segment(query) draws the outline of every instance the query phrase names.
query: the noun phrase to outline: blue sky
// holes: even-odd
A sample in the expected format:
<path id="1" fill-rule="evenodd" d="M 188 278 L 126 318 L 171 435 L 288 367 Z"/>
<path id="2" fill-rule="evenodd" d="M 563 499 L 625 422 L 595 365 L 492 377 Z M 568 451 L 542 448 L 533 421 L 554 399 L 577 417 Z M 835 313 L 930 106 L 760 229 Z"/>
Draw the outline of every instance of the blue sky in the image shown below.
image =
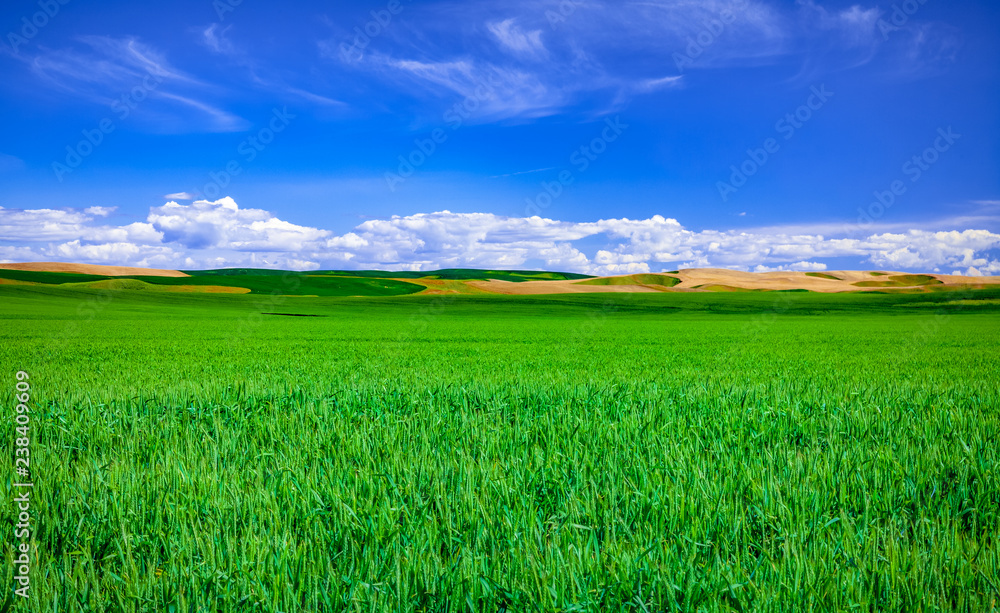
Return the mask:
<path id="1" fill-rule="evenodd" d="M 204 0 L 154 4 L 45 0 L 6 2 L 0 12 L 0 109 L 6 119 L 0 149 L 0 261 L 63 260 L 190 269 L 229 266 L 420 269 L 459 266 L 560 269 L 596 273 L 621 273 L 709 266 L 754 270 L 876 268 L 1000 275 L 1000 5 L 983 0 L 881 2 L 718 0 L 495 2 L 380 1 L 260 3 Z"/>

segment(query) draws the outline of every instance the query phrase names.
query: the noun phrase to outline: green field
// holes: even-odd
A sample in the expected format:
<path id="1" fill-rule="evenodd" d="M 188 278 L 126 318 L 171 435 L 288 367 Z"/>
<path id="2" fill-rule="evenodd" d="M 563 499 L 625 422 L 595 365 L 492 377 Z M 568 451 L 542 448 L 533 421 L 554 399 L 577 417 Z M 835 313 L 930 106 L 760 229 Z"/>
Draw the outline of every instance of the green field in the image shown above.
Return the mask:
<path id="1" fill-rule="evenodd" d="M 108 282 L 119 283 L 118 288 L 155 291 L 180 286 L 216 286 L 247 289 L 251 294 L 327 297 L 366 297 L 410 295 L 423 291 L 425 286 L 405 281 L 421 279 L 462 281 L 494 279 L 515 282 L 550 280 L 581 280 L 590 278 L 581 274 L 535 271 L 504 271 L 449 269 L 432 272 L 339 271 L 294 272 L 260 269 L 222 269 L 203 271 L 187 271 L 188 277 L 132 276 L 111 277 L 71 273 L 7 270 L 0 270 L 0 279 L 47 285 L 61 285 L 69 289 L 107 289 Z M 141 281 L 143 285 L 133 283 L 125 287 L 119 284 L 130 281 Z M 100 285 L 87 287 L 95 282 Z M 652 278 L 659 275 L 645 275 Z"/>
<path id="2" fill-rule="evenodd" d="M 237 296 L 0 285 L 0 364 L 11 396 L 19 369 L 30 373 L 34 535 L 31 602 L 13 607 L 9 590 L 0 599 L 0 611 L 284 611 L 994 611 L 1000 609 L 1000 304 L 998 291 L 927 294 L 708 293 L 503 296 L 284 297 L 263 292 Z M 13 410 L 1 426 L 5 454 L 14 457 Z M 12 586 L 13 536 L 4 539 L 5 585 Z M 15 525 L 14 506 L 6 503 L 0 521 Z M 13 499 L 13 474 L 7 470 L 4 497 Z M 324 317 L 279 317 L 264 312 Z"/>
<path id="3" fill-rule="evenodd" d="M 253 294 L 267 294 L 333 297 L 360 296 L 397 296 L 417 293 L 425 289 L 421 285 L 385 278 L 345 277 L 325 276 L 294 272 L 242 269 L 226 271 L 212 271 L 187 277 L 137 276 L 109 277 L 68 273 L 4 270 L 0 270 L 0 279 L 9 279 L 17 281 L 50 285 L 74 285 L 69 289 L 87 289 L 79 284 L 104 283 L 110 281 L 140 281 L 147 285 L 146 289 L 154 291 L 161 287 L 192 286 L 215 286 L 245 288 Z"/>
<path id="4" fill-rule="evenodd" d="M 656 285 L 668 287 L 673 287 L 677 285 L 681 282 L 678 278 L 660 274 L 636 274 L 627 276 L 609 277 L 580 281 L 579 283 L 585 285 Z"/>
<path id="5" fill-rule="evenodd" d="M 859 287 L 903 287 L 914 286 L 937 285 L 943 283 L 930 275 L 898 275 L 896 276 L 889 276 L 889 281 L 872 281 L 855 283 Z"/>

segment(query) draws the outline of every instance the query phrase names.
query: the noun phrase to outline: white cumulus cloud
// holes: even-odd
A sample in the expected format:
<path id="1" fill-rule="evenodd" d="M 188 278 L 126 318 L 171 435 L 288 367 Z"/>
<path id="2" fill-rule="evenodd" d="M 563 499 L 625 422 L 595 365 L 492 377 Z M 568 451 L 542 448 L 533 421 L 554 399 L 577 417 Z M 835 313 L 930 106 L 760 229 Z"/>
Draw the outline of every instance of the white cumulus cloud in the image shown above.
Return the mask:
<path id="1" fill-rule="evenodd" d="M 302 270 L 339 269 L 433 270 L 443 268 L 537 268 L 595 274 L 618 274 L 656 272 L 692 267 L 714 267 L 756 271 L 822 271 L 831 268 L 828 259 L 849 260 L 858 268 L 870 267 L 906 271 L 956 271 L 971 275 L 1000 274 L 1000 235 L 983 229 L 940 232 L 923 229 L 875 232 L 861 238 L 852 235 L 850 225 L 834 232 L 831 225 L 759 228 L 740 230 L 689 230 L 677 220 L 658 215 L 645 219 L 612 218 L 588 222 L 571 222 L 539 217 L 506 217 L 488 213 L 433 212 L 366 221 L 344 233 L 294 223 L 263 209 L 243 209 L 231 198 L 182 204 L 172 201 L 150 209 L 147 219 L 117 226 L 103 222 L 110 209 L 0 209 L 0 261 L 67 260 L 94 263 L 189 269 L 237 267 L 281 268 Z"/>

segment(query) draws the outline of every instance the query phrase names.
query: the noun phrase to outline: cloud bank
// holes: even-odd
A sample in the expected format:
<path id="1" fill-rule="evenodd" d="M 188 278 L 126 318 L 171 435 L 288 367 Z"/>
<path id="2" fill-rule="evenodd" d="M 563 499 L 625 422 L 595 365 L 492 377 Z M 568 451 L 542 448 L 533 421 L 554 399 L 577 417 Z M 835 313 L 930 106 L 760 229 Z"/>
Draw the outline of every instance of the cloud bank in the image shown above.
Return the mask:
<path id="1" fill-rule="evenodd" d="M 848 225 L 832 233 L 830 225 L 811 233 L 808 227 L 762 228 L 751 230 L 689 230 L 678 221 L 658 215 L 645 219 L 606 219 L 589 222 L 570 222 L 538 217 L 504 217 L 489 213 L 454 213 L 446 211 L 366 221 L 344 234 L 285 221 L 266 210 L 240 208 L 232 198 L 183 204 L 172 201 L 150 209 L 145 221 L 119 225 L 105 223 L 114 210 L 98 206 L 82 210 L 34 209 L 0 209 L 0 262 L 61 260 L 87 263 L 187 269 L 257 267 L 303 270 L 332 269 L 430 270 L 457 267 L 484 268 L 535 268 L 595 274 L 619 274 L 653 272 L 693 267 L 715 267 L 759 271 L 782 270 L 826 271 L 829 260 L 847 258 L 861 266 L 907 271 L 929 271 L 975 275 L 1000 275 L 1000 235 L 986 230 L 934 231 L 923 229 L 866 232 Z"/>

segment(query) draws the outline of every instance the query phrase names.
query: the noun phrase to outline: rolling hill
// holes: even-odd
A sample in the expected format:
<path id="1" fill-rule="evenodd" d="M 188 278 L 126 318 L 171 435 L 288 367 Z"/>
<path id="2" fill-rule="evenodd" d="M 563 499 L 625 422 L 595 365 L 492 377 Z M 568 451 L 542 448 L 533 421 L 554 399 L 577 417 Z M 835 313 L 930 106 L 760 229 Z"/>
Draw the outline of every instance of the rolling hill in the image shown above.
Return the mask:
<path id="1" fill-rule="evenodd" d="M 56 285 L 69 289 L 111 289 L 121 291 L 156 290 L 180 292 L 236 293 L 300 296 L 377 296 L 486 294 L 509 295 L 548 295 L 553 294 L 687 292 L 751 292 L 802 291 L 828 293 L 857 292 L 932 292 L 1000 287 L 1000 277 L 978 277 L 881 271 L 784 272 L 754 273 L 723 269 L 687 269 L 665 273 L 594 277 L 573 273 L 522 270 L 514 271 L 467 269 L 449 269 L 429 272 L 335 271 L 300 272 L 263 269 L 231 269 L 196 271 L 163 270 L 67 263 L 27 263 L 23 264 L 0 264 L 0 284 L 31 284 Z"/>

